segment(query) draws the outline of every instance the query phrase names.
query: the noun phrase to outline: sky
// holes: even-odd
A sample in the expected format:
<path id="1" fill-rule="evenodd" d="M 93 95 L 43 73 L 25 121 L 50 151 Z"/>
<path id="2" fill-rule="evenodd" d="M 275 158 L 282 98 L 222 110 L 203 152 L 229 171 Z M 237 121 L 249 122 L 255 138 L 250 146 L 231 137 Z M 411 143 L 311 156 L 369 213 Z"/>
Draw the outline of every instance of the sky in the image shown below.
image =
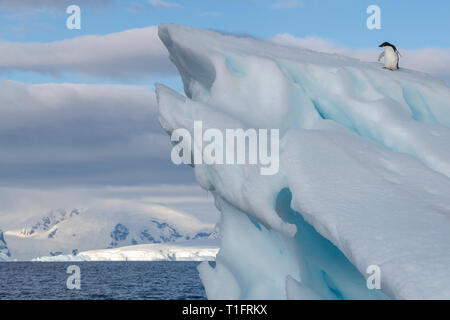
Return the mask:
<path id="1" fill-rule="evenodd" d="M 31 41 L 44 42 L 66 39 L 88 34 L 106 34 L 134 28 L 140 28 L 170 22 L 198 27 L 252 35 L 261 38 L 267 38 L 280 33 L 289 33 L 296 37 L 315 36 L 333 40 L 349 48 L 373 47 L 377 43 L 384 40 L 398 43 L 400 47 L 411 49 L 426 47 L 450 47 L 450 40 L 447 35 L 450 25 L 448 17 L 450 4 L 447 0 L 420 1 L 400 0 L 393 1 L 389 0 L 177 0 L 171 1 L 153 0 L 77 0 L 0 0 L 0 14 L 1 20 L 0 37 L 5 40 L 27 42 Z M 65 26 L 66 15 L 65 10 L 68 4 L 78 4 L 82 10 L 82 30 L 68 30 Z M 374 4 L 381 8 L 382 18 L 382 30 L 370 30 L 366 29 L 367 7 Z"/>
<path id="2" fill-rule="evenodd" d="M 157 25 L 164 23 L 176 23 L 295 46 L 301 46 L 320 51 L 340 53 L 374 62 L 379 52 L 378 44 L 387 41 L 397 44 L 404 57 L 404 66 L 431 73 L 445 81 L 450 82 L 450 18 L 450 2 L 446 0 L 421 1 L 399 0 L 193 0 L 77 0 L 0 0 L 0 187 L 58 188 L 62 187 L 125 186 L 168 184 L 195 184 L 193 170 L 185 166 L 177 167 L 170 162 L 170 145 L 168 136 L 162 131 L 157 120 L 153 83 L 160 82 L 182 91 L 180 79 L 157 35 Z M 81 8 L 81 30 L 68 30 L 66 7 L 75 3 Z M 381 30 L 369 30 L 366 25 L 367 7 L 374 4 L 381 8 Z"/>

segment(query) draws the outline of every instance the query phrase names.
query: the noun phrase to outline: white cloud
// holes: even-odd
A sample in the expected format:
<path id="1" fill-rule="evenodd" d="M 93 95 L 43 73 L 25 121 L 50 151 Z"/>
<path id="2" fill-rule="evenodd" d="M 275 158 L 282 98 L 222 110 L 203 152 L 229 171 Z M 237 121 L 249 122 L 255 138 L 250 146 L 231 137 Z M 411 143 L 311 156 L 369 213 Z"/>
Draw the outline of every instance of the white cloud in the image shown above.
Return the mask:
<path id="1" fill-rule="evenodd" d="M 135 29 L 104 35 L 91 35 L 77 37 L 73 39 L 46 43 L 34 43 L 0 42 L 0 71 L 10 71 L 14 70 L 27 71 L 49 74 L 57 74 L 67 72 L 74 72 L 97 77 L 122 78 L 147 76 L 153 74 L 176 74 L 176 70 L 168 58 L 168 53 L 157 35 L 157 26 Z"/>
<path id="2" fill-rule="evenodd" d="M 400 67 L 402 67 L 428 73 L 445 81 L 450 83 L 450 49 L 436 48 L 426 48 L 411 50 L 399 48 L 399 50 L 402 55 L 400 62 Z M 363 61 L 376 62 L 379 54 L 381 52 L 379 48 L 369 49 L 359 49 L 353 50 L 340 46 L 334 42 L 320 37 L 305 37 L 303 38 L 295 37 L 289 34 L 279 34 L 269 39 L 272 42 L 283 45 L 299 47 L 327 53 L 335 53 L 359 59 Z"/>
<path id="3" fill-rule="evenodd" d="M 303 6 L 303 2 L 299 0 L 279 0 L 269 5 L 269 8 L 274 9 L 283 9 L 294 8 L 298 8 Z"/>
<path id="4" fill-rule="evenodd" d="M 171 2 L 168 2 L 160 0 L 149 0 L 150 5 L 156 8 L 181 8 L 182 6 L 180 4 Z"/>

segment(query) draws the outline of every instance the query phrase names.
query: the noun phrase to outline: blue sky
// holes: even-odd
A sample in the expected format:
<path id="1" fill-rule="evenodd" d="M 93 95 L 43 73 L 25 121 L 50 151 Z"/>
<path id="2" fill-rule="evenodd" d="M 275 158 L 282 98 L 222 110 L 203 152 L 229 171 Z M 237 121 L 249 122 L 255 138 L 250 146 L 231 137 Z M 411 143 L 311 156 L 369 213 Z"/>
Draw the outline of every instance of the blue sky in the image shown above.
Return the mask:
<path id="1" fill-rule="evenodd" d="M 289 45 L 302 45 L 316 50 L 342 53 L 374 62 L 379 52 L 378 44 L 385 41 L 393 42 L 404 52 L 402 65 L 430 73 L 450 83 L 450 19 L 450 2 L 446 0 L 423 1 L 391 0 L 190 0 L 77 0 L 0 0 L 0 154 L 0 184 L 13 185 L 105 184 L 194 183 L 193 172 L 189 167 L 175 167 L 170 162 L 170 141 L 157 122 L 153 83 L 160 82 L 181 91 L 182 87 L 178 74 L 168 59 L 167 53 L 157 37 L 155 26 L 162 23 L 175 23 L 275 41 Z M 78 4 L 81 9 L 81 30 L 68 30 L 65 25 L 68 14 L 64 11 L 69 4 Z M 366 26 L 367 7 L 374 4 L 381 7 L 381 30 L 368 30 Z M 435 50 L 431 61 L 426 57 L 427 50 Z"/>
<path id="2" fill-rule="evenodd" d="M 277 9 L 273 6 L 278 0 L 183 0 L 167 1 L 175 6 L 166 8 L 152 6 L 148 0 L 112 0 L 98 9 L 82 3 L 82 30 L 77 31 L 65 29 L 65 20 L 68 15 L 60 8 L 53 10 L 49 8 L 38 10 L 24 8 L 19 10 L 7 6 L 2 8 L 0 0 L 0 39 L 12 41 L 36 41 L 43 42 L 66 39 L 85 34 L 104 34 L 170 22 L 204 28 L 208 28 L 239 33 L 247 33 L 264 39 L 279 33 L 289 33 L 295 36 L 307 36 L 314 35 L 334 40 L 350 48 L 372 47 L 382 40 L 389 40 L 409 49 L 431 46 L 440 47 L 450 47 L 450 36 L 448 38 L 450 2 L 445 0 L 421 1 L 399 0 L 394 1 L 384 0 L 290 0 L 278 1 L 286 4 Z M 366 27 L 366 8 L 373 4 L 379 5 L 382 11 L 382 30 L 369 31 Z"/>

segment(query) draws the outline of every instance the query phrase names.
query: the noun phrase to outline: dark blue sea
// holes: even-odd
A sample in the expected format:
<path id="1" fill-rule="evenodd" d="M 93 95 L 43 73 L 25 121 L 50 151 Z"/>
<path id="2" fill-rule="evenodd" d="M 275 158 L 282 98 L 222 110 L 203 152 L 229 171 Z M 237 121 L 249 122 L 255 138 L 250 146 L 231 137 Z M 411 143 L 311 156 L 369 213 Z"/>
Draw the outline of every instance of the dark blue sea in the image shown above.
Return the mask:
<path id="1" fill-rule="evenodd" d="M 9 299 L 130 299 L 136 300 L 149 299 L 206 299 L 205 293 L 196 268 L 199 262 L 158 262 L 153 262 L 4 262 L 0 263 L 0 300 Z M 72 265 L 79 266 L 80 289 L 68 289 L 67 279 L 75 273 L 67 273 L 67 268 Z"/>

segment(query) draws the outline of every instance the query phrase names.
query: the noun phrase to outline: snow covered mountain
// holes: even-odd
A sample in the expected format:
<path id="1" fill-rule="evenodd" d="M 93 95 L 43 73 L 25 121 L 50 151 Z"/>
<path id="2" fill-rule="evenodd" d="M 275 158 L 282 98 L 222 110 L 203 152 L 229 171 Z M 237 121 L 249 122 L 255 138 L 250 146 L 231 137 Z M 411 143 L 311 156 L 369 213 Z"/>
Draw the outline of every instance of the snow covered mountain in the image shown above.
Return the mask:
<path id="1" fill-rule="evenodd" d="M 50 262 L 59 261 L 210 261 L 214 260 L 218 250 L 218 239 L 203 239 L 201 240 L 191 240 L 166 243 L 157 243 L 137 245 L 121 247 L 110 249 L 83 251 L 77 254 L 37 257 L 32 261 Z"/>
<path id="2" fill-rule="evenodd" d="M 248 38 L 238 38 L 209 31 L 174 25 L 161 25 L 158 33 L 182 77 L 186 97 L 162 85 L 157 86 L 160 125 L 169 133 L 184 127 L 194 136 L 194 121 L 202 121 L 203 129 L 214 128 L 223 132 L 228 128 L 257 128 L 280 129 L 280 168 L 276 175 L 266 176 L 260 175 L 260 165 L 245 165 L 195 164 L 195 173 L 199 184 L 214 195 L 217 207 L 221 212 L 221 246 L 214 268 L 205 262 L 198 268 L 209 298 L 234 299 L 388 299 L 450 298 L 450 148 L 450 89 L 442 82 L 420 73 L 405 69 L 394 72 L 382 69 L 382 64 L 366 63 L 346 57 L 281 46 Z M 366 279 L 370 280 L 374 267 L 381 282 L 381 290 L 368 288 Z M 194 142 L 192 152 L 199 147 Z"/>
<path id="3" fill-rule="evenodd" d="M 35 223 L 29 229 L 26 227 L 20 232 L 25 236 L 30 236 L 37 232 L 46 232 L 52 229 L 53 231 L 48 234 L 48 238 L 53 238 L 56 233 L 57 229 L 53 227 L 64 221 L 80 214 L 79 209 L 74 209 L 69 212 L 65 210 L 59 209 L 61 210 L 50 211 L 47 215 L 43 217 Z"/>
<path id="4" fill-rule="evenodd" d="M 1 229 L 0 230 L 0 261 L 8 261 L 11 255 L 6 242 L 4 238 L 4 235 Z"/>
<path id="5" fill-rule="evenodd" d="M 206 239 L 216 239 L 216 233 L 214 228 L 193 218 L 185 217 L 186 221 L 182 219 L 177 224 L 158 218 L 151 212 L 98 212 L 87 210 L 71 209 L 73 210 L 54 210 L 27 226 L 19 230 L 9 230 L 5 232 L 10 252 L 10 259 L 27 260 L 43 256 L 76 255 L 81 251 L 105 249 L 144 244 L 168 244 L 183 241 Z M 2 247 L 2 237 L 0 237 L 0 250 Z M 157 206 L 153 210 L 162 209 Z"/>

